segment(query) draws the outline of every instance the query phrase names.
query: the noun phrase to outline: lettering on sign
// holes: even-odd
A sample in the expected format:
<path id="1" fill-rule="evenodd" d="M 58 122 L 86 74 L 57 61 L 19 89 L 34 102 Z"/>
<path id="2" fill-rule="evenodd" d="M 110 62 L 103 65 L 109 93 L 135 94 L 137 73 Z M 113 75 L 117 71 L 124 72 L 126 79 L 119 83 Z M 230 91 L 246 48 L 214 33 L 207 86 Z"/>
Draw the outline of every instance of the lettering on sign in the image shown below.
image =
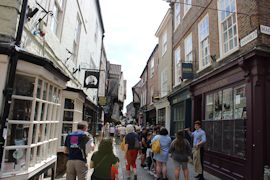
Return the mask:
<path id="1" fill-rule="evenodd" d="M 269 26 L 261 25 L 260 24 L 260 29 L 261 33 L 265 34 L 270 35 L 270 27 Z"/>
<path id="2" fill-rule="evenodd" d="M 240 43 L 241 47 L 242 47 L 252 41 L 257 38 L 258 35 L 257 30 L 258 29 L 255 30 L 245 37 L 241 39 Z"/>

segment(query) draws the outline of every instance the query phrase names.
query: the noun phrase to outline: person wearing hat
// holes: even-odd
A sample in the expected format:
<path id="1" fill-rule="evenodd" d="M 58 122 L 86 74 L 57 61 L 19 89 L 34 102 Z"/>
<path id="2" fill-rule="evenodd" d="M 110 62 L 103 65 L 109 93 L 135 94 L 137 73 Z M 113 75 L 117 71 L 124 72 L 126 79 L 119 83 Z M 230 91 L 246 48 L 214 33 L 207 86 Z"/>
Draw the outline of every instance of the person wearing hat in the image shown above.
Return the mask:
<path id="1" fill-rule="evenodd" d="M 184 130 L 187 131 L 189 135 L 193 138 L 193 151 L 192 149 L 193 157 L 193 162 L 196 174 L 197 173 L 199 174 L 194 178 L 200 178 L 198 179 L 203 180 L 204 179 L 203 174 L 203 168 L 204 150 L 204 145 L 206 142 L 206 134 L 204 130 L 202 130 L 201 125 L 201 121 L 195 121 L 194 124 L 195 131 L 191 132 L 189 127 Z"/>

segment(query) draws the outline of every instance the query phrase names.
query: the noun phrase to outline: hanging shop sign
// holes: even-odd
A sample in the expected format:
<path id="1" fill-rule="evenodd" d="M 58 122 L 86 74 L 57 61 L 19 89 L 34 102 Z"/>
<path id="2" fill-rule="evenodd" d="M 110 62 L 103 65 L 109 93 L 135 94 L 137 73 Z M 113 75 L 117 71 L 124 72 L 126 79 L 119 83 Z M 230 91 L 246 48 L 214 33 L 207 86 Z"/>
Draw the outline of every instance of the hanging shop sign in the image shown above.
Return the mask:
<path id="1" fill-rule="evenodd" d="M 192 63 L 182 63 L 182 79 L 193 79 L 193 67 Z"/>
<path id="2" fill-rule="evenodd" d="M 99 100 L 98 102 L 100 106 L 105 106 L 106 104 L 106 97 L 105 96 L 101 96 L 100 95 Z"/>
<path id="3" fill-rule="evenodd" d="M 85 71 L 84 86 L 86 88 L 98 88 L 99 82 L 99 72 L 97 71 Z"/>

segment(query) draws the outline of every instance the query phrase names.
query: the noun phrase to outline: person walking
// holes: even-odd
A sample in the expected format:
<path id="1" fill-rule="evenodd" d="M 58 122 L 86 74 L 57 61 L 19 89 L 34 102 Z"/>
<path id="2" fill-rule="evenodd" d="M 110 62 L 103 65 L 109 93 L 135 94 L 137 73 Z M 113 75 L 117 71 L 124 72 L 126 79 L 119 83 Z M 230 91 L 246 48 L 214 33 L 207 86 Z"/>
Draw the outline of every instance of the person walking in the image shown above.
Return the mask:
<path id="1" fill-rule="evenodd" d="M 130 180 L 130 174 L 131 166 L 134 174 L 134 180 L 137 180 L 136 160 L 137 158 L 139 148 L 140 150 L 139 140 L 139 136 L 134 132 L 134 128 L 133 125 L 127 125 L 126 129 L 125 144 L 124 150 L 125 154 L 125 157 L 127 161 L 126 167 L 128 180 L 129 178 Z"/>
<path id="2" fill-rule="evenodd" d="M 195 131 L 193 132 L 191 132 L 189 128 L 184 129 L 188 132 L 188 133 L 193 139 L 193 148 L 192 152 L 193 156 L 193 162 L 196 174 L 197 173 L 199 174 L 194 178 L 200 178 L 198 179 L 203 180 L 204 179 L 203 172 L 204 168 L 203 164 L 204 156 L 204 145 L 206 142 L 206 136 L 205 131 L 201 129 L 201 121 L 195 121 L 194 123 Z"/>
<path id="3" fill-rule="evenodd" d="M 184 138 L 184 131 L 179 131 L 176 133 L 176 137 L 171 144 L 170 149 L 170 153 L 172 154 L 172 158 L 174 162 L 175 169 L 174 171 L 175 179 L 178 180 L 180 175 L 180 170 L 182 166 L 182 169 L 184 174 L 185 180 L 187 180 L 189 179 L 188 162 L 188 158 L 191 154 L 191 148 L 190 144 L 187 139 Z"/>
<path id="4" fill-rule="evenodd" d="M 151 143 L 152 145 L 155 141 L 159 140 L 160 142 L 160 153 L 156 153 L 154 154 L 154 158 L 156 161 L 156 168 L 157 178 L 160 179 L 167 180 L 167 164 L 169 153 L 170 146 L 171 142 L 171 138 L 168 136 L 168 132 L 166 128 L 162 127 L 160 131 L 160 134 L 155 136 L 152 140 Z M 162 179 L 160 176 L 162 173 Z"/>
<path id="5" fill-rule="evenodd" d="M 90 164 L 90 168 L 94 168 L 93 175 L 92 173 L 91 180 L 118 180 L 118 174 L 119 158 L 115 156 L 115 154 L 113 152 L 112 139 L 102 139 L 100 143 L 97 151 L 92 155 Z"/>
<path id="6" fill-rule="evenodd" d="M 87 162 L 87 155 L 94 147 L 94 142 L 92 136 L 87 133 L 88 127 L 88 123 L 85 121 L 83 121 L 78 123 L 77 128 L 78 130 L 73 132 L 69 134 L 68 135 L 65 141 L 64 153 L 68 155 L 68 159 L 66 173 L 66 179 L 68 180 L 72 180 L 76 179 L 77 176 L 79 180 L 86 180 L 87 178 L 88 169 Z"/>

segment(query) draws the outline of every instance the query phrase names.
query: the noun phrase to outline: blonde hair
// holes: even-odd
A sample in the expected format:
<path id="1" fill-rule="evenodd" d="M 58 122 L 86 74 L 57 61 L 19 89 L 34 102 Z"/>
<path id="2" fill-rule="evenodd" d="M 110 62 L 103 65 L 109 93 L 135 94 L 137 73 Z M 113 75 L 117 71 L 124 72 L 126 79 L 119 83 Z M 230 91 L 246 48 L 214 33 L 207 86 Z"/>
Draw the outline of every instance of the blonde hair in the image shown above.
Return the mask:
<path id="1" fill-rule="evenodd" d="M 132 124 L 131 126 L 130 124 L 126 126 L 126 132 L 127 134 L 133 132 L 134 132 L 134 128 Z"/>

